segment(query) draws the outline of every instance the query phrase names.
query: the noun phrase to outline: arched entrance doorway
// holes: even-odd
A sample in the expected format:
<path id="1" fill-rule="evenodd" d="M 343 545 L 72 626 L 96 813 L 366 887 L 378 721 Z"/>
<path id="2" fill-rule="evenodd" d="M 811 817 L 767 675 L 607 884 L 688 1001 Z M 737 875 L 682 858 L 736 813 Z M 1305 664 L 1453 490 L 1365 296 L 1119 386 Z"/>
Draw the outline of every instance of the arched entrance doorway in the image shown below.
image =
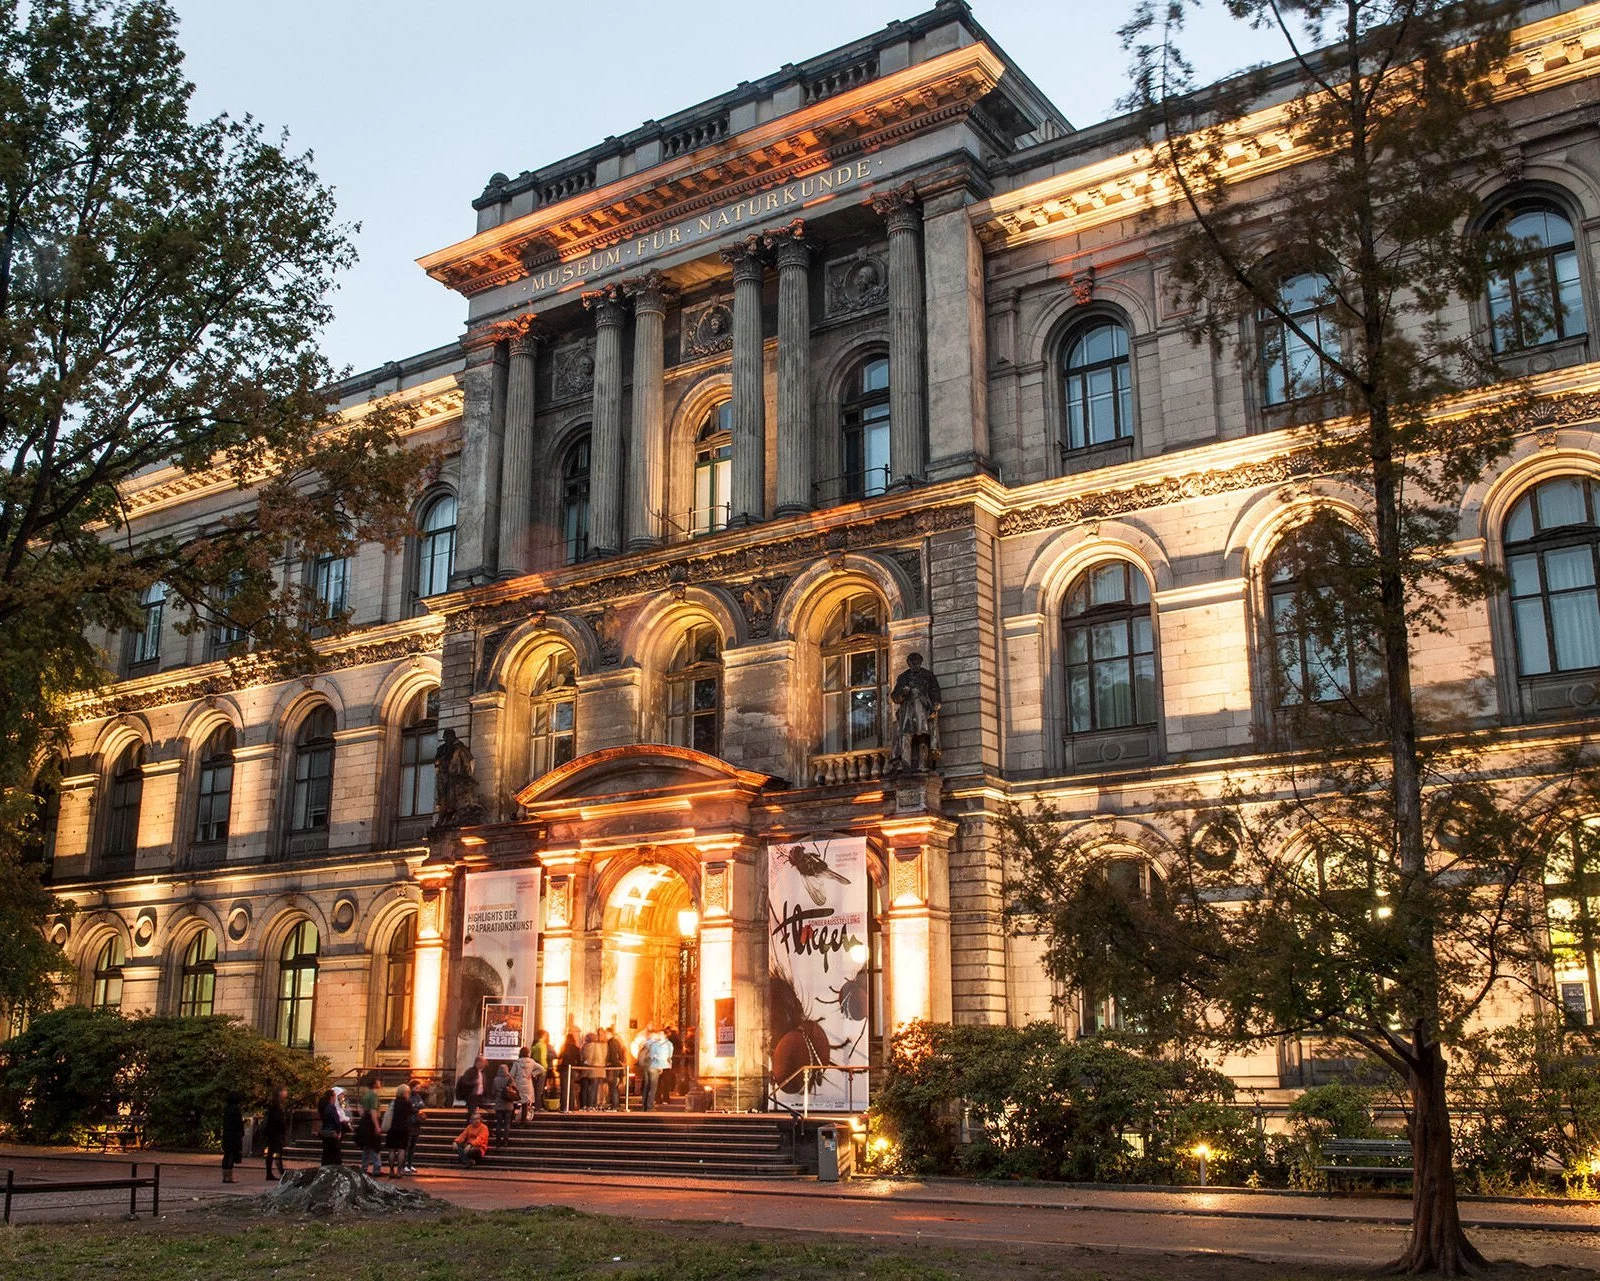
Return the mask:
<path id="1" fill-rule="evenodd" d="M 674 1028 L 691 1043 L 698 1010 L 698 945 L 699 917 L 688 885 L 678 872 L 662 864 L 646 863 L 624 872 L 608 895 L 603 912 L 600 999 L 601 1026 L 614 1027 L 629 1046 L 649 1027 Z"/>

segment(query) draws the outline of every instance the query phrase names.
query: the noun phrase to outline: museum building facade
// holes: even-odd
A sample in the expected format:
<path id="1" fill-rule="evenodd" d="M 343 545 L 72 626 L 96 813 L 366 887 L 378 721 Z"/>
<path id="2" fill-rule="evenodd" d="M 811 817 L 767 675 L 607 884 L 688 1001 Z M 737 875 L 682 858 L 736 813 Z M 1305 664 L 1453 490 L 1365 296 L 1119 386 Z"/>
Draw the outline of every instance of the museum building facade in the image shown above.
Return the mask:
<path id="1" fill-rule="evenodd" d="M 1361 502 L 1299 469 L 1286 403 L 1295 351 L 1264 319 L 1240 317 L 1240 353 L 1193 342 L 1168 286 L 1159 190 L 1130 119 L 1071 127 L 956 1 L 533 172 L 495 176 L 475 202 L 476 234 L 420 261 L 468 310 L 464 339 L 351 380 L 339 392 L 351 418 L 378 400 L 414 408 L 410 439 L 442 451 L 407 546 L 284 566 L 348 619 L 315 675 L 286 677 L 224 627 L 181 633 L 158 587 L 146 595 L 143 628 L 105 640 L 117 681 L 82 706 L 48 813 L 49 878 L 78 911 L 52 927 L 76 971 L 68 999 L 127 1010 L 230 1014 L 349 1067 L 457 1070 L 481 1043 L 483 1002 L 506 995 L 507 975 L 473 963 L 465 905 L 473 876 L 537 871 L 537 973 L 526 986 L 533 1025 L 695 1028 L 698 1071 L 753 1102 L 769 1071 L 769 851 L 822 836 L 865 841 L 867 880 L 853 982 L 876 1062 L 908 1019 L 1115 1026 L 1115 1002 L 1064 998 L 1043 973 L 1037 941 L 1007 932 L 994 819 L 1005 800 L 1042 797 L 1156 876 L 1169 837 L 1155 817 L 1160 795 L 1245 779 L 1273 791 L 1283 708 L 1340 672 L 1284 671 L 1273 600 L 1291 591 L 1273 551 L 1311 504 Z M 1600 682 L 1600 291 L 1599 4 L 1532 7 L 1507 65 L 1505 103 L 1519 165 L 1483 184 L 1484 209 L 1541 247 L 1448 322 L 1484 333 L 1536 271 L 1555 281 L 1555 315 L 1532 310 L 1500 354 L 1538 393 L 1538 420 L 1460 502 L 1459 552 L 1510 570 L 1510 588 L 1417 640 L 1419 685 L 1484 730 L 1515 726 L 1519 745 L 1553 753 L 1592 732 Z M 198 530 L 248 500 L 227 478 L 147 474 L 126 495 L 133 537 Z M 895 685 L 915 654 L 938 681 L 936 769 L 911 768 L 897 756 Z M 1300 157 L 1278 118 L 1247 120 L 1237 182 L 1269 189 Z M 1586 1022 L 1599 1008 L 1594 954 L 1566 948 L 1539 988 Z M 1307 1047 L 1286 1043 L 1229 1062 L 1240 1083 L 1273 1089 L 1305 1083 Z M 449 783 L 433 762 L 447 738 L 468 748 L 471 784 Z"/>

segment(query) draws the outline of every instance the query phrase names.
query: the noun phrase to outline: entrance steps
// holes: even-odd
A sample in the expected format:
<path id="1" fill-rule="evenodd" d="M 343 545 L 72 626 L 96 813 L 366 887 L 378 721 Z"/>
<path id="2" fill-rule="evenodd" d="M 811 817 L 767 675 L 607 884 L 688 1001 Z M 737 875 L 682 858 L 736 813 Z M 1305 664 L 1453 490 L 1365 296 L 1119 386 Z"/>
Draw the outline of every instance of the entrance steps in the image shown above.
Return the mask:
<path id="1" fill-rule="evenodd" d="M 513 1126 L 509 1144 L 491 1146 L 485 1168 L 567 1173 L 637 1174 L 642 1176 L 792 1178 L 802 1173 L 794 1158 L 793 1141 L 787 1122 L 766 1114 L 698 1113 L 660 1109 L 649 1112 L 548 1112 Z M 465 1125 L 464 1108 L 430 1109 L 417 1147 L 416 1164 L 436 1167 L 458 1164 L 452 1141 Z M 314 1160 L 321 1146 L 313 1139 L 296 1145 L 297 1155 Z M 361 1154 L 346 1140 L 345 1161 L 358 1162 Z"/>

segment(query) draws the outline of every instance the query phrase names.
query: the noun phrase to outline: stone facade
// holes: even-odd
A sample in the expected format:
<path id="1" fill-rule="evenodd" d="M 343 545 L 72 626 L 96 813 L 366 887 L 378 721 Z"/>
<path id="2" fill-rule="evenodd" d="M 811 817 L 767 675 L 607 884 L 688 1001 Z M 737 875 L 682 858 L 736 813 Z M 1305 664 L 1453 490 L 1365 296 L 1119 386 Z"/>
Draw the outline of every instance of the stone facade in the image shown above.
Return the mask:
<path id="1" fill-rule="evenodd" d="M 546 880 L 539 1018 L 553 1030 L 623 1018 L 710 1025 L 716 999 L 734 998 L 740 1033 L 732 1055 L 700 1038 L 699 1069 L 751 1092 L 764 1072 L 767 844 L 816 832 L 861 833 L 870 844 L 874 1062 L 897 1024 L 914 1016 L 982 1022 L 1089 1017 L 1044 978 L 1031 940 L 1007 934 L 993 824 L 1002 799 L 1041 797 L 1146 856 L 1161 857 L 1149 818 L 1164 791 L 1236 774 L 1268 780 L 1276 741 L 1264 563 L 1284 526 L 1307 504 L 1346 499 L 1309 475 L 1250 363 L 1192 342 L 1170 304 L 1130 122 L 1073 130 L 957 2 L 539 171 L 494 179 L 479 200 L 477 234 L 422 261 L 468 304 L 465 340 L 349 384 L 349 413 L 376 395 L 417 401 L 419 443 L 443 444 L 446 458 L 405 551 L 362 550 L 350 567 L 352 624 L 314 680 L 286 680 L 165 626 L 158 659 L 83 706 L 62 794 L 52 877 L 82 911 L 61 936 L 89 1000 L 108 940 L 120 940 L 123 1007 L 177 1009 L 185 948 L 203 926 L 217 937 L 216 1007 L 275 1030 L 286 1016 L 286 940 L 307 919 L 319 934 L 313 1043 L 341 1068 L 389 1061 L 447 1071 L 470 1044 L 484 985 L 462 963 L 461 878 L 483 869 L 541 865 Z M 1585 319 L 1600 315 L 1600 151 L 1586 106 L 1600 63 L 1600 6 L 1555 5 L 1518 34 L 1510 111 L 1522 172 L 1485 197 L 1554 210 L 1567 220 Z M 1415 657 L 1424 697 L 1449 700 L 1470 723 L 1557 747 L 1590 733 L 1600 669 L 1522 677 L 1509 601 L 1462 605 Z M 1564 476 L 1600 478 L 1600 360 L 1586 322 L 1526 354 L 1543 417 L 1461 500 L 1460 554 L 1502 563 L 1508 512 L 1533 485 Z M 1150 602 L 1150 712 L 1085 724 L 1070 704 L 1062 611 L 1081 574 L 1120 563 Z M 659 960 L 670 900 L 697 961 L 697 996 L 641 1011 L 616 1005 L 616 956 L 644 935 Z M 939 773 L 895 773 L 887 690 L 916 651 L 942 684 Z M 417 745 L 449 728 L 472 748 L 483 820 L 439 831 L 417 807 Z M 1114 326 L 1126 347 L 1104 367 L 1128 389 L 1108 440 L 1073 440 L 1069 349 L 1097 325 Z M 186 487 L 158 472 L 130 492 L 136 535 L 202 523 L 241 498 L 223 483 Z M 195 843 L 202 746 L 223 725 L 234 729 L 232 818 L 225 842 Z M 325 705 L 332 713 L 332 793 L 322 825 L 301 823 L 308 717 Z M 133 744 L 143 791 L 132 861 L 105 857 L 116 777 Z M 1292 1084 L 1299 1046 L 1232 1062 L 1249 1085 Z M 449 579 L 426 579 L 443 527 L 449 501 Z M 624 904 L 642 869 L 676 889 Z M 1482 306 L 1452 321 L 1483 326 Z"/>

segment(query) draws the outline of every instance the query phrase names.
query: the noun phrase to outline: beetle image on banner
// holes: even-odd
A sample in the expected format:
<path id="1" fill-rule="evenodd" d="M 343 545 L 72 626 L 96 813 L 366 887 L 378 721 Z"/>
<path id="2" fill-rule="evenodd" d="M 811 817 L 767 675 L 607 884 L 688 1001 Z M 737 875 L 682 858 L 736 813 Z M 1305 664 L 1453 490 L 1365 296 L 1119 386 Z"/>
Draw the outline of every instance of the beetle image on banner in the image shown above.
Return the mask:
<path id="1" fill-rule="evenodd" d="M 868 1105 L 867 1073 L 839 1070 L 866 1067 L 869 1053 L 868 1024 L 870 1001 L 866 843 L 864 837 L 836 836 L 773 844 L 768 851 L 767 897 L 769 926 L 769 1068 L 776 1091 L 787 1100 L 809 1100 L 810 1109 L 820 1111 L 862 1110 Z"/>

